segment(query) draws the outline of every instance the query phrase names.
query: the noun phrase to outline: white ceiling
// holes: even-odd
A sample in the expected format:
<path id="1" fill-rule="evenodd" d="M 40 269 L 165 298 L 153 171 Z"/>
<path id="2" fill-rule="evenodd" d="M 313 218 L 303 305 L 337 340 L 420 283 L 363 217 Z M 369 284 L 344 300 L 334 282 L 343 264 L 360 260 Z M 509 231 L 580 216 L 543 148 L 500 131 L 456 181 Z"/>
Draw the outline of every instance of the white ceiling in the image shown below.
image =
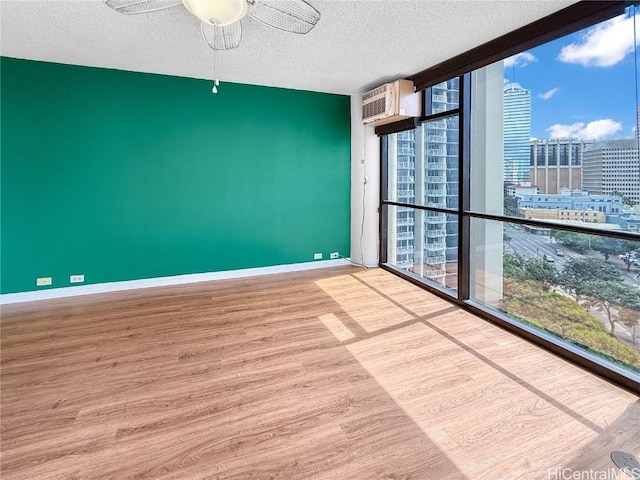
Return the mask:
<path id="1" fill-rule="evenodd" d="M 415 73 L 567 6 L 576 0 L 461 1 L 457 0 L 308 0 L 323 14 L 319 23 L 308 35 L 295 35 L 268 27 L 248 17 L 243 20 L 243 39 L 238 49 L 219 53 L 219 78 L 226 81 L 344 94 L 358 93 L 389 80 Z M 0 0 L 1 33 L 0 52 L 2 56 L 197 78 L 212 78 L 213 53 L 200 37 L 199 21 L 181 6 L 149 14 L 125 16 L 110 9 L 100 0 Z"/>

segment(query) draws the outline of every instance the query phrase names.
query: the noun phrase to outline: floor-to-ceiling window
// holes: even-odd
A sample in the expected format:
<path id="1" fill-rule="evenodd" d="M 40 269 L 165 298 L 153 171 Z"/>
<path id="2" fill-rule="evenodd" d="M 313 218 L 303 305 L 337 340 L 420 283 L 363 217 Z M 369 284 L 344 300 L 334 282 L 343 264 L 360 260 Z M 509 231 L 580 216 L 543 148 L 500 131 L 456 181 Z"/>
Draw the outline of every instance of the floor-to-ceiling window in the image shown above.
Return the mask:
<path id="1" fill-rule="evenodd" d="M 458 108 L 459 82 L 457 78 L 438 85 L 431 90 L 432 95 L 427 103 L 428 117 L 419 127 L 387 136 L 387 185 L 383 195 L 387 203 L 388 238 L 386 255 L 389 263 L 419 278 L 424 279 L 454 292 L 457 288 L 458 234 L 458 220 L 457 216 L 459 197 L 459 129 L 460 117 Z"/>
<path id="2" fill-rule="evenodd" d="M 638 8 L 628 7 L 623 14 L 422 89 L 424 113 L 416 127 L 382 136 L 383 166 L 381 263 L 387 268 L 434 289 L 542 343 L 635 389 L 640 379 L 640 145 L 638 87 Z"/>

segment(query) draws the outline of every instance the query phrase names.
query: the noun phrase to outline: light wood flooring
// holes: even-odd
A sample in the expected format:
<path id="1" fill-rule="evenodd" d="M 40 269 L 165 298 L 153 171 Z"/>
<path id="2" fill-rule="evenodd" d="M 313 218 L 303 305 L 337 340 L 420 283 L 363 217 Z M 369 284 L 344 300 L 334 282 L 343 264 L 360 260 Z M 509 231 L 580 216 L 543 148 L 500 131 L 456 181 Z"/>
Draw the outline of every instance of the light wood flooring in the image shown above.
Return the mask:
<path id="1" fill-rule="evenodd" d="M 608 456 L 613 449 L 640 454 L 640 399 L 380 269 L 341 268 L 71 298 L 1 307 L 1 476 L 3 480 L 78 479 L 395 479 L 560 479 L 560 471 L 616 471 Z"/>

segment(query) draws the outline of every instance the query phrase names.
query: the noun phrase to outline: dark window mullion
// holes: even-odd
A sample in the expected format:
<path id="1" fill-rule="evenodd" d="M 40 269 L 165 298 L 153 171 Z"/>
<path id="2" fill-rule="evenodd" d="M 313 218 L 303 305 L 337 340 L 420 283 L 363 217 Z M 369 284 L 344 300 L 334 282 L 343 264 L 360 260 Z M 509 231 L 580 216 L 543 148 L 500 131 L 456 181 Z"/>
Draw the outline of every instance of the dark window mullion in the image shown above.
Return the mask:
<path id="1" fill-rule="evenodd" d="M 527 219 L 520 217 L 512 217 L 472 211 L 466 211 L 465 216 L 472 218 L 476 218 L 514 224 L 538 227 L 556 230 L 560 230 L 603 237 L 614 238 L 623 240 L 640 241 L 640 236 L 636 234 L 625 231 L 619 230 L 593 229 L 561 223 L 553 223 L 542 220 L 531 219 Z"/>
<path id="2" fill-rule="evenodd" d="M 470 218 L 464 214 L 470 207 L 470 140 L 471 132 L 470 128 L 471 96 L 471 74 L 464 74 L 459 81 L 460 88 L 459 101 L 459 131 L 458 135 L 459 183 L 458 218 L 459 227 L 458 236 L 458 299 L 467 301 L 470 297 Z"/>
<path id="3" fill-rule="evenodd" d="M 452 215 L 458 215 L 458 210 L 454 209 L 450 209 L 409 203 L 398 202 L 387 200 L 385 200 L 381 203 L 384 205 L 389 205 L 393 206 L 410 208 L 419 210 L 428 211 L 447 214 Z"/>
<path id="4" fill-rule="evenodd" d="M 460 108 L 452 109 L 425 116 L 419 119 L 421 124 L 426 122 L 455 116 L 460 114 Z"/>
<path id="5" fill-rule="evenodd" d="M 387 263 L 388 247 L 388 222 L 387 215 L 388 215 L 385 198 L 387 197 L 388 189 L 388 138 L 387 135 L 380 137 L 380 205 L 378 209 L 379 217 L 379 232 L 380 236 L 379 249 L 379 264 Z"/>

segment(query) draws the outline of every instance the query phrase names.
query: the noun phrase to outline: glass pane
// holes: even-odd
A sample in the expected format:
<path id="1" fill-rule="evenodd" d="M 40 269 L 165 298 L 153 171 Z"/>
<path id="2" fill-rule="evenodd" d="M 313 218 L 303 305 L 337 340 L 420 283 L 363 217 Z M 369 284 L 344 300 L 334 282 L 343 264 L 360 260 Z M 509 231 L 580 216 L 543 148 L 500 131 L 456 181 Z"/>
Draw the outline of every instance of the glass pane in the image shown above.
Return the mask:
<path id="1" fill-rule="evenodd" d="M 640 222 L 640 131 L 637 124 L 640 106 L 636 106 L 633 15 L 623 15 L 516 55 L 471 73 L 471 210 L 476 212 L 544 219 L 549 217 L 548 210 L 565 210 L 553 213 L 552 218 L 560 221 L 590 212 L 601 212 L 597 222 L 637 233 Z M 535 209 L 525 214 L 523 208 Z M 600 96 L 595 92 L 608 92 Z"/>
<path id="2" fill-rule="evenodd" d="M 612 238 L 566 232 L 561 230 L 530 228 L 508 223 L 471 218 L 471 298 L 512 319 L 549 334 L 560 340 L 622 367 L 631 376 L 640 374 L 640 241 L 620 241 Z"/>
<path id="3" fill-rule="evenodd" d="M 456 78 L 443 82 L 431 88 L 431 95 L 432 107 L 431 112 L 427 112 L 428 115 L 447 111 L 459 108 L 459 78 Z"/>
<path id="4" fill-rule="evenodd" d="M 450 209 L 458 209 L 458 138 L 459 134 L 458 115 L 423 123 L 418 129 L 388 135 L 388 177 L 387 200 L 396 202 Z"/>
<path id="5" fill-rule="evenodd" d="M 458 175 L 459 171 L 458 148 L 459 125 L 458 115 L 445 118 L 426 122 L 422 125 L 425 143 L 426 168 L 425 183 L 425 205 L 443 208 L 458 209 Z"/>
<path id="6" fill-rule="evenodd" d="M 388 233 L 387 264 L 403 270 L 412 275 L 433 285 L 444 287 L 453 291 L 457 290 L 458 228 L 457 216 L 438 212 L 420 210 L 407 207 L 390 206 L 387 209 L 387 229 Z"/>
<path id="7" fill-rule="evenodd" d="M 416 130 L 409 130 L 393 134 L 387 136 L 388 151 L 387 152 L 387 165 L 388 185 L 386 199 L 395 202 L 416 204 L 416 187 L 415 183 L 416 153 L 415 143 L 416 135 Z"/>

